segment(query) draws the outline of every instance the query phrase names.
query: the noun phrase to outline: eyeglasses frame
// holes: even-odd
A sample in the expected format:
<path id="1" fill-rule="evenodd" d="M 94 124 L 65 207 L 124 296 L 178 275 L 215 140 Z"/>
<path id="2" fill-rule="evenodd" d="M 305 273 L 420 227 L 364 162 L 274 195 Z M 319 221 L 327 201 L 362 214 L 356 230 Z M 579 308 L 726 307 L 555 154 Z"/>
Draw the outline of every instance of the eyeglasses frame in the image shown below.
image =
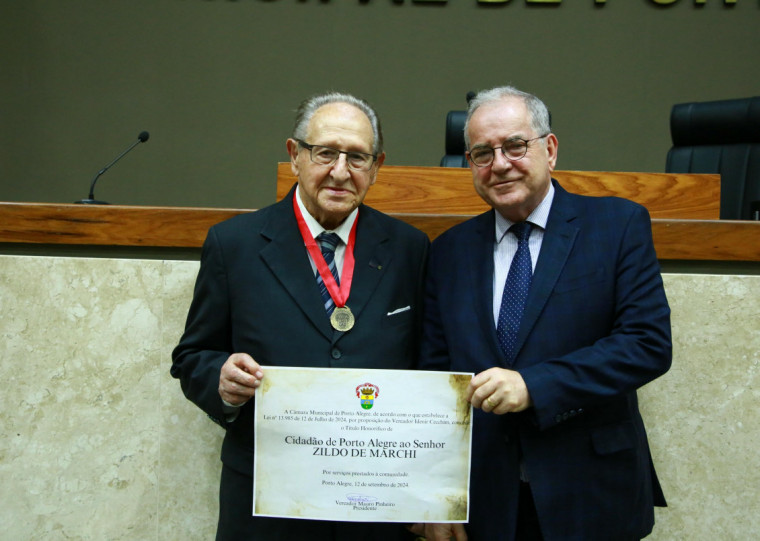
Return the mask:
<path id="1" fill-rule="evenodd" d="M 499 147 L 477 147 L 484 150 L 487 148 L 492 151 L 492 157 L 489 163 L 481 165 L 475 163 L 472 159 L 470 149 L 465 153 L 468 161 L 477 167 L 482 168 L 491 166 L 495 160 L 496 150 L 501 150 L 504 157 L 511 162 L 521 161 L 527 154 L 529 147 L 529 143 L 546 137 L 552 133 L 547 131 L 547 133 L 530 139 L 516 138 L 512 138 L 505 140 Z M 515 142 L 517 141 L 522 141 L 525 145 L 523 155 L 518 158 L 509 157 L 504 150 L 504 146 L 509 142 Z"/>
<path id="2" fill-rule="evenodd" d="M 373 154 L 356 151 L 345 151 L 324 145 L 310 144 L 300 139 L 295 138 L 295 141 L 302 147 L 309 151 L 310 160 L 317 165 L 326 166 L 333 166 L 340 158 L 340 154 L 345 154 L 347 158 L 346 163 L 347 167 L 354 171 L 363 172 L 369 172 L 378 158 L 377 154 Z M 312 151 L 316 146 L 334 151 L 338 153 L 338 155 L 334 161 L 328 164 L 319 163 L 314 160 Z M 352 166 L 348 159 L 348 154 L 357 154 L 371 157 L 372 159 L 367 169 L 360 169 Z"/>

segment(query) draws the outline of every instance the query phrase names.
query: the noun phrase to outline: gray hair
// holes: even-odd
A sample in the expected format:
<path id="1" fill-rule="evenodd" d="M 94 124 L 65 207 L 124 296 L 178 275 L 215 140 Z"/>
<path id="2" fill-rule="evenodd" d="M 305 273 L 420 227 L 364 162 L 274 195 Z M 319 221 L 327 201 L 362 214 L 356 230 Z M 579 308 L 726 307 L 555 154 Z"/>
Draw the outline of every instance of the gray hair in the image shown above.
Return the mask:
<path id="1" fill-rule="evenodd" d="M 523 100 L 530 115 L 531 128 L 539 135 L 551 132 L 551 116 L 545 104 L 536 96 L 519 90 L 511 86 L 503 86 L 481 91 L 470 101 L 466 120 L 464 128 L 465 147 L 469 150 L 470 144 L 468 130 L 471 117 L 478 108 L 483 105 L 488 104 L 508 98 L 519 98 Z"/>
<path id="2" fill-rule="evenodd" d="M 295 124 L 292 137 L 306 141 L 308 128 L 311 120 L 316 111 L 322 106 L 333 103 L 345 103 L 354 106 L 360 110 L 366 115 L 370 122 L 372 127 L 374 137 L 373 148 L 373 153 L 377 155 L 381 154 L 384 148 L 382 130 L 380 120 L 373 108 L 366 102 L 350 94 L 334 92 L 314 96 L 305 100 L 301 103 L 296 111 L 296 115 Z"/>

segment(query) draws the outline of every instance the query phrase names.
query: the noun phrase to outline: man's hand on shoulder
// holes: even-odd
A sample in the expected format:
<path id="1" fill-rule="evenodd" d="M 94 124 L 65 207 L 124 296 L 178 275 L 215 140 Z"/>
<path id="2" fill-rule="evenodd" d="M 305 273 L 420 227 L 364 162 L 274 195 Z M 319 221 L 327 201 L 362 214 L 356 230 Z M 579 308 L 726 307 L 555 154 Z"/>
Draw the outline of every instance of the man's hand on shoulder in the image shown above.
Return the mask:
<path id="1" fill-rule="evenodd" d="M 220 372 L 219 393 L 223 401 L 233 406 L 242 406 L 252 397 L 261 383 L 264 374 L 259 364 L 255 362 L 251 356 L 245 353 L 234 353 L 226 360 Z"/>

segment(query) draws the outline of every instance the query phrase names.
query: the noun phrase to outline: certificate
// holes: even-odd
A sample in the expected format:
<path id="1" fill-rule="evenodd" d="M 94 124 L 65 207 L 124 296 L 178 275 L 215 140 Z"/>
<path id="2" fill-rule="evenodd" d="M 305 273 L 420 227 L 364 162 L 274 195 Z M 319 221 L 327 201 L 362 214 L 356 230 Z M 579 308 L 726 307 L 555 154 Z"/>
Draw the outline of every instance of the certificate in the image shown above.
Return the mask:
<path id="1" fill-rule="evenodd" d="M 466 522 L 468 518 L 472 406 L 466 401 L 466 389 L 473 374 L 423 371 L 265 367 L 265 376 L 255 395 L 253 515 L 260 516 L 347 521 L 399 522 Z"/>

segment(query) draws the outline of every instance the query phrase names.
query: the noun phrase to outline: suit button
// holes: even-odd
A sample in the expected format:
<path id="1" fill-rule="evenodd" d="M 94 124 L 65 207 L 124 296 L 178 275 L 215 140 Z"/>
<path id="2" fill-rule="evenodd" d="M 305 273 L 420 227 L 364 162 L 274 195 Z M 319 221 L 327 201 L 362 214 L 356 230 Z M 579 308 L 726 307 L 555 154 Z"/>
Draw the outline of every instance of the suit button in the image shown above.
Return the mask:
<path id="1" fill-rule="evenodd" d="M 331 350 L 331 354 L 332 358 L 336 360 L 341 358 L 342 356 L 342 352 L 336 347 Z"/>

